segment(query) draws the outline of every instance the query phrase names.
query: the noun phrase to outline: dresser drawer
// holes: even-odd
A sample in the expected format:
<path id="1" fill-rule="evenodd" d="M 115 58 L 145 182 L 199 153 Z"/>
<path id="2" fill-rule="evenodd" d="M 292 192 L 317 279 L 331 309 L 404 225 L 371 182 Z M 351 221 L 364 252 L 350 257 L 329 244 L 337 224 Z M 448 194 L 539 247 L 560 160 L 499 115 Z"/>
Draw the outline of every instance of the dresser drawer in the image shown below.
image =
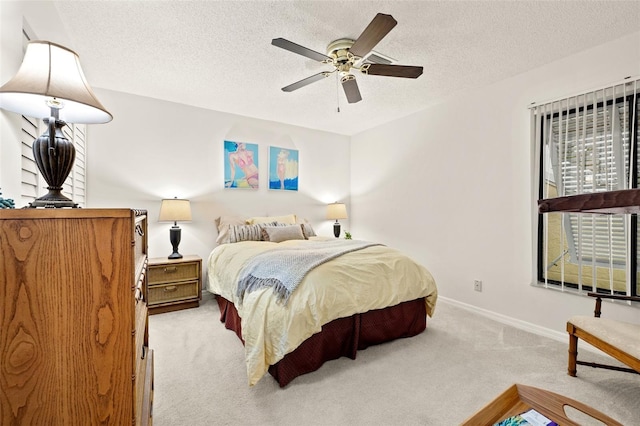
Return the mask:
<path id="1" fill-rule="evenodd" d="M 140 274 L 143 268 L 143 264 L 147 256 L 147 217 L 145 213 L 144 215 L 139 215 L 135 217 L 135 223 L 133 233 L 134 241 L 133 239 L 134 247 L 134 256 L 136 268 L 136 277 Z"/>
<path id="2" fill-rule="evenodd" d="M 199 280 L 195 281 L 189 281 L 177 283 L 171 283 L 158 285 L 151 287 L 148 288 L 149 306 L 163 303 L 177 301 L 181 300 L 199 298 Z"/>
<path id="3" fill-rule="evenodd" d="M 183 262 L 185 263 L 180 263 L 161 265 L 157 265 L 149 266 L 149 273 L 148 277 L 149 281 L 149 286 L 153 286 L 157 284 L 187 280 L 198 280 L 200 275 L 200 262 Z"/>
<path id="4" fill-rule="evenodd" d="M 135 318 L 134 349 L 133 369 L 137 369 L 140 361 L 145 358 L 148 344 L 148 309 L 146 304 L 143 300 L 136 303 Z"/>
<path id="5" fill-rule="evenodd" d="M 153 351 L 148 349 L 148 354 L 139 364 L 139 368 L 136 373 L 134 389 L 135 389 L 136 418 L 135 425 L 140 426 L 152 425 L 152 416 L 154 384 L 154 368 Z"/>

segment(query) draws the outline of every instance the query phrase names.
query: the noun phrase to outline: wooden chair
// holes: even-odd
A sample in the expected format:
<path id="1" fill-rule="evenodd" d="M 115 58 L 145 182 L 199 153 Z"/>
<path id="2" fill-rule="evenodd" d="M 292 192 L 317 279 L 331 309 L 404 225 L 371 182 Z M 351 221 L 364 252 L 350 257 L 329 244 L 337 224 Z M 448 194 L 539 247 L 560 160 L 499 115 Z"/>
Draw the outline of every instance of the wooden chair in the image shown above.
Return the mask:
<path id="1" fill-rule="evenodd" d="M 602 298 L 610 299 L 640 302 L 640 297 L 615 295 L 595 293 L 588 293 L 588 296 L 596 297 L 596 303 L 594 317 L 584 316 L 573 316 L 567 323 L 567 329 L 569 336 L 568 375 L 576 377 L 576 364 L 585 365 L 593 367 L 603 368 L 640 374 L 640 324 L 635 324 L 603 318 L 600 319 Z M 581 361 L 577 361 L 577 350 L 578 338 L 588 343 L 621 362 L 630 368 Z"/>

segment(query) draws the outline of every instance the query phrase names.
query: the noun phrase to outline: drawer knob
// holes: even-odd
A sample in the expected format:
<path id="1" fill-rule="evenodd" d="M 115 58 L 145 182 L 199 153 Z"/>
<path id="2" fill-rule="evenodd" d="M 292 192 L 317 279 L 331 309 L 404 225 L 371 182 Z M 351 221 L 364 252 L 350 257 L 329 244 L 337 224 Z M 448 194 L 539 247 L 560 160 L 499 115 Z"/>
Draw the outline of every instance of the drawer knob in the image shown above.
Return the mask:
<path id="1" fill-rule="evenodd" d="M 173 292 L 177 290 L 177 286 L 173 285 L 172 286 L 168 286 L 164 288 L 164 291 L 167 292 Z"/>
<path id="2" fill-rule="evenodd" d="M 173 266 L 174 267 L 166 267 L 164 268 L 164 272 L 167 273 L 175 272 L 177 271 L 177 267 Z"/>

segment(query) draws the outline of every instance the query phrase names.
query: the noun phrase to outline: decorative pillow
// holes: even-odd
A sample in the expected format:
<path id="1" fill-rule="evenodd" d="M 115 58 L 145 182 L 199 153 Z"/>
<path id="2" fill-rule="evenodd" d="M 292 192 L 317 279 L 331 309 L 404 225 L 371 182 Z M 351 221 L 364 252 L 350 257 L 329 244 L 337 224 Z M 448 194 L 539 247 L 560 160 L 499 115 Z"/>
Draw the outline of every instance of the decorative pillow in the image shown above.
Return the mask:
<path id="1" fill-rule="evenodd" d="M 302 223 L 301 226 L 305 239 L 316 236 L 316 234 L 311 225 L 312 224 L 306 223 Z"/>
<path id="2" fill-rule="evenodd" d="M 272 223 L 259 224 L 262 228 L 262 239 L 265 241 L 270 241 L 268 232 L 264 229 L 267 226 L 277 227 L 292 226 L 289 224 L 282 223 L 276 222 L 270 222 Z"/>
<path id="3" fill-rule="evenodd" d="M 263 229 L 267 233 L 268 237 L 268 241 L 275 242 L 280 242 L 288 240 L 304 240 L 305 238 L 302 232 L 302 228 L 298 223 L 293 225 L 281 226 L 264 226 Z"/>
<path id="4" fill-rule="evenodd" d="M 296 224 L 296 217 L 294 213 L 289 215 L 265 217 L 252 217 L 247 219 L 246 223 L 251 224 L 267 223 L 276 222 L 288 224 Z"/>
<path id="5" fill-rule="evenodd" d="M 253 225 L 229 225 L 229 243 L 234 243 L 244 241 L 262 241 L 262 229 L 263 225 L 257 224 Z"/>
<path id="6" fill-rule="evenodd" d="M 241 216 L 220 216 L 215 221 L 218 231 L 218 236 L 216 240 L 216 244 L 224 244 L 230 242 L 229 231 L 231 226 L 240 225 L 244 225 L 247 223 L 246 218 Z"/>

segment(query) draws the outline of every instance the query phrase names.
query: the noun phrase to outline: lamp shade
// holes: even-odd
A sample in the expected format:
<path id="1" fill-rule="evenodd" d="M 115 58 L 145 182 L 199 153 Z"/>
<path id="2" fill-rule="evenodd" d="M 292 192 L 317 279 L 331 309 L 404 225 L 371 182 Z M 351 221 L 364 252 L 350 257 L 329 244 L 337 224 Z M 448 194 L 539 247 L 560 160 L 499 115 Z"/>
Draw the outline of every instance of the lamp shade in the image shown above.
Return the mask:
<path id="1" fill-rule="evenodd" d="M 0 88 L 0 108 L 22 114 L 29 117 L 40 118 L 50 117 L 52 107 L 59 111 L 59 119 L 71 123 L 95 124 L 108 122 L 112 120 L 112 116 L 97 99 L 85 77 L 80 64 L 78 56 L 74 51 L 60 45 L 47 41 L 37 41 L 29 42 L 21 65 L 16 75 Z"/>
<path id="2" fill-rule="evenodd" d="M 347 219 L 348 217 L 345 204 L 341 203 L 332 203 L 327 206 L 327 214 L 326 218 L 332 220 Z"/>
<path id="3" fill-rule="evenodd" d="M 161 205 L 159 217 L 159 222 L 169 221 L 173 222 L 178 221 L 191 221 L 191 212 L 189 200 L 173 198 L 175 199 L 163 199 Z"/>

